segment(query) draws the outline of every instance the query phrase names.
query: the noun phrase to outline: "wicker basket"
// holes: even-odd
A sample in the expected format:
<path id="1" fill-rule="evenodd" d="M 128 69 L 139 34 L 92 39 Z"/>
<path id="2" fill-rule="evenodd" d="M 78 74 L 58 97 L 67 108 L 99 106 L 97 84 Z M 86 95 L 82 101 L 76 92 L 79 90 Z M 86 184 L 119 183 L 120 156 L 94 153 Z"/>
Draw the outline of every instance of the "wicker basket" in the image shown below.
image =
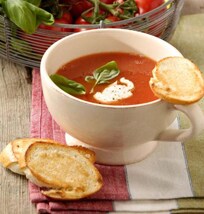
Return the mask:
<path id="1" fill-rule="evenodd" d="M 0 56 L 10 60 L 18 64 L 30 67 L 39 67 L 42 55 L 49 46 L 56 41 L 66 36 L 74 33 L 72 29 L 83 29 L 112 28 L 121 28 L 138 31 L 144 32 L 161 38 L 168 41 L 171 37 L 174 31 L 179 19 L 184 0 L 169 0 L 169 1 L 157 8 L 147 13 L 127 20 L 119 21 L 112 23 L 106 24 L 101 21 L 100 24 L 88 25 L 62 24 L 57 24 L 55 25 L 71 31 L 69 32 L 58 32 L 45 29 L 38 29 L 34 34 L 30 35 L 24 33 L 4 16 L 0 16 Z"/>

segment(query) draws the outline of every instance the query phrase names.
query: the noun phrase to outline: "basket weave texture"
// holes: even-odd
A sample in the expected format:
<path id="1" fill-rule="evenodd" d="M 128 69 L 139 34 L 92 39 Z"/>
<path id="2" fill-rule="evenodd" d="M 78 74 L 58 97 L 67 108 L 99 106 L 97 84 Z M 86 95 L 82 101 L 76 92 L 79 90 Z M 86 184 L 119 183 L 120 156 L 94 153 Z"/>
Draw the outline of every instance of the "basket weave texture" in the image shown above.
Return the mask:
<path id="1" fill-rule="evenodd" d="M 0 15 L 0 56 L 7 59 L 19 64 L 29 67 L 34 67 L 39 68 L 41 59 L 43 54 L 49 46 L 58 40 L 66 36 L 73 34 L 72 30 L 75 29 L 86 29 L 86 30 L 102 28 L 121 28 L 138 31 L 142 32 L 147 33 L 160 38 L 167 41 L 170 39 L 175 29 L 180 17 L 181 11 L 183 7 L 184 0 L 169 0 L 169 1 L 157 8 L 145 14 L 129 19 L 106 24 L 102 21 L 98 24 L 83 25 L 69 24 L 56 24 L 56 25 L 70 30 L 70 32 L 58 32 L 46 29 L 39 29 L 33 34 L 27 34 L 23 32 L 14 24 L 10 21 L 4 16 Z"/>

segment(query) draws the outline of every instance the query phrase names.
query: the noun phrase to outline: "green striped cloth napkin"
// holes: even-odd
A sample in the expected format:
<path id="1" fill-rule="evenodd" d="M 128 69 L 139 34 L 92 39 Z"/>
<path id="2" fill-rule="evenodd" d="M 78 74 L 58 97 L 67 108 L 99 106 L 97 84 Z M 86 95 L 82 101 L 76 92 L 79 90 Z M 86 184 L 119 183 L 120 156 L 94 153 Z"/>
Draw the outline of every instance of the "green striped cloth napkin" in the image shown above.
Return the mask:
<path id="1" fill-rule="evenodd" d="M 192 15 L 182 16 L 180 20 L 179 24 L 170 42 L 174 46 L 187 58 L 194 62 L 200 69 L 204 74 L 204 14 L 198 14 Z M 198 209 L 199 212 L 204 213 L 204 131 L 200 135 L 195 138 L 188 141 L 184 144 L 184 149 L 190 178 L 194 196 L 198 199 L 193 198 L 191 199 L 177 199 L 178 208 L 183 209 L 187 208 L 192 209 Z M 188 127 L 188 122 L 185 117 L 181 113 L 180 118 L 180 123 L 182 128 Z M 199 103 L 204 112 L 204 98 Z M 192 210 L 193 213 L 197 210 Z M 182 211 L 185 212 L 185 210 Z"/>

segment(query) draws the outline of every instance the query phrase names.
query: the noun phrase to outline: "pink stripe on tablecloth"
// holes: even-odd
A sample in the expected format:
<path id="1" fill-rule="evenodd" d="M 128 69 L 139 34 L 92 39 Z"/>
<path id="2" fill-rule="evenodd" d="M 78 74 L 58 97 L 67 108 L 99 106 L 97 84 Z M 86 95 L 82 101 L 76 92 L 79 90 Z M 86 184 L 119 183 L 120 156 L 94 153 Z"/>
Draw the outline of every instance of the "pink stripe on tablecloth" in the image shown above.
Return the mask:
<path id="1" fill-rule="evenodd" d="M 37 205 L 36 203 L 36 208 L 38 213 L 51 213 L 49 206 L 49 204 L 47 203 L 38 203 Z"/>
<path id="2" fill-rule="evenodd" d="M 93 211 L 52 211 L 51 214 L 104 214 L 107 212 Z"/>
<path id="3" fill-rule="evenodd" d="M 41 88 L 41 84 L 40 75 L 37 75 L 36 71 L 33 72 L 32 85 L 32 100 L 31 117 L 31 122 L 30 133 L 31 137 L 35 138 L 40 137 L 41 137 L 41 128 L 42 108 L 41 104 L 42 102 L 42 97 L 43 97 Z"/>
<path id="4" fill-rule="evenodd" d="M 109 211 L 113 210 L 112 203 L 109 202 L 111 201 L 104 201 L 100 203 L 97 202 L 99 201 L 89 200 L 90 201 L 84 200 L 86 201 L 80 201 L 80 204 L 78 201 L 62 202 L 49 202 L 49 206 L 51 210 L 56 211 L 69 210 L 73 210 L 73 209 L 77 210 L 88 211 L 99 211 L 97 210 L 104 211 Z"/>
<path id="5" fill-rule="evenodd" d="M 79 210 L 68 210 L 70 211 L 66 210 L 50 210 L 49 204 L 47 203 L 38 203 L 36 206 L 37 212 L 43 214 L 43 213 L 48 214 L 46 213 L 53 214 L 103 214 L 107 212 L 104 211 L 97 211 L 83 210 L 85 211 Z"/>
<path id="6" fill-rule="evenodd" d="M 113 208 L 111 200 L 127 200 L 130 198 L 129 195 L 126 180 L 125 168 L 122 166 L 106 166 L 97 164 L 96 166 L 99 170 L 103 176 L 104 184 L 101 190 L 95 194 L 89 197 L 84 201 L 78 201 L 72 202 L 68 201 L 63 203 L 52 199 L 48 198 L 41 194 L 40 188 L 33 184 L 29 182 L 29 188 L 31 202 L 36 203 L 37 210 L 40 212 L 44 212 L 46 211 L 49 213 L 53 211 L 60 210 L 77 210 L 80 208 L 80 212 L 81 214 L 83 209 L 87 210 L 102 211 L 113 211 Z M 65 134 L 56 123 L 52 118 L 48 111 L 43 97 L 41 85 L 40 75 L 38 70 L 33 70 L 32 100 L 31 121 L 30 135 L 33 137 L 48 138 L 53 139 L 62 143 L 65 143 Z"/>

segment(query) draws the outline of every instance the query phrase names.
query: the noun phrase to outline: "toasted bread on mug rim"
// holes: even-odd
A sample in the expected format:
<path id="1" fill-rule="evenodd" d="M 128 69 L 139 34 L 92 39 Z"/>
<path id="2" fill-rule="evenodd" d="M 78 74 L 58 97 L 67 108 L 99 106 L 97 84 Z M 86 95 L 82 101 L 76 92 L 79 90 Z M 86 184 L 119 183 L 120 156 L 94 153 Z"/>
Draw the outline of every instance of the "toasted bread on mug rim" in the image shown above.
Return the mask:
<path id="1" fill-rule="evenodd" d="M 204 95 L 204 80 L 201 72 L 196 65 L 189 60 L 183 57 L 167 57 L 157 62 L 155 67 L 152 72 L 154 76 L 150 80 L 149 84 L 154 94 L 158 97 L 168 102 L 178 104 L 184 104 L 182 105 L 194 103 L 201 99 Z"/>

